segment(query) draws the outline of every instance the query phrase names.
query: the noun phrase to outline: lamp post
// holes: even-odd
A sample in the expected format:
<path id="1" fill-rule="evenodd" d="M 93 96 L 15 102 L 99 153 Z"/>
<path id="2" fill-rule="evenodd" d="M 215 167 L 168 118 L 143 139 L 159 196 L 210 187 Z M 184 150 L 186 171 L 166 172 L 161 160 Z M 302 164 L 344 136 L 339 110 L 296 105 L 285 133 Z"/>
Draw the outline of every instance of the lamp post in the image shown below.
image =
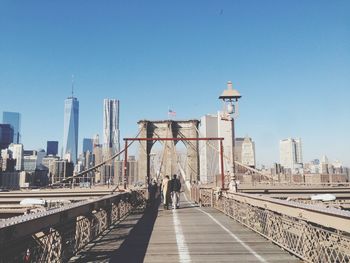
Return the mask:
<path id="1" fill-rule="evenodd" d="M 230 175 L 229 190 L 232 191 L 236 192 L 237 190 L 236 180 L 235 175 L 235 162 L 234 153 L 235 141 L 234 124 L 234 120 L 238 115 L 238 101 L 241 97 L 240 93 L 237 90 L 233 89 L 232 82 L 228 80 L 227 85 L 227 89 L 223 91 L 223 92 L 220 97 L 218 98 L 223 100 L 223 114 L 221 115 L 221 119 L 224 120 L 231 121 L 232 143 L 232 171 Z"/>

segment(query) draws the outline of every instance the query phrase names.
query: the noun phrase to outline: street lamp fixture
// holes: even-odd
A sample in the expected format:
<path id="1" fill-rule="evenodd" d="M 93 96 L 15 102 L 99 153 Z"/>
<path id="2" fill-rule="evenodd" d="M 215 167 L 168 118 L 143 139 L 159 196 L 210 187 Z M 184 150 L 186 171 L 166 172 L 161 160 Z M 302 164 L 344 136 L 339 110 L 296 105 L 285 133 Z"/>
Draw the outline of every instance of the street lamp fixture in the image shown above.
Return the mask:
<path id="1" fill-rule="evenodd" d="M 223 100 L 223 114 L 220 119 L 224 120 L 231 121 L 232 141 L 232 170 L 230 174 L 229 190 L 235 192 L 237 191 L 237 187 L 235 173 L 235 162 L 234 151 L 235 141 L 234 124 L 234 120 L 238 115 L 238 101 L 241 97 L 240 93 L 237 90 L 233 89 L 232 81 L 228 81 L 227 84 L 227 89 L 223 91 L 223 92 L 219 98 L 219 99 Z"/>

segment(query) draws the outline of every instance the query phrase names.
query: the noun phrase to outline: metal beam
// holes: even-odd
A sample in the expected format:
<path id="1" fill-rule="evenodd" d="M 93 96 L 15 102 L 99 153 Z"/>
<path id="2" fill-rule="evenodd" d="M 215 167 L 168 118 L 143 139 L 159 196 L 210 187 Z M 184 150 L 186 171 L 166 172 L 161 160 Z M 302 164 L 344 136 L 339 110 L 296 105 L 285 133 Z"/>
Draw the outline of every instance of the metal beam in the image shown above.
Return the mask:
<path id="1" fill-rule="evenodd" d="M 203 141 L 216 140 L 223 140 L 225 139 L 221 137 L 217 137 L 199 138 L 162 138 L 157 137 L 153 138 L 125 138 L 122 140 L 129 141 L 198 141 L 205 140 Z"/>

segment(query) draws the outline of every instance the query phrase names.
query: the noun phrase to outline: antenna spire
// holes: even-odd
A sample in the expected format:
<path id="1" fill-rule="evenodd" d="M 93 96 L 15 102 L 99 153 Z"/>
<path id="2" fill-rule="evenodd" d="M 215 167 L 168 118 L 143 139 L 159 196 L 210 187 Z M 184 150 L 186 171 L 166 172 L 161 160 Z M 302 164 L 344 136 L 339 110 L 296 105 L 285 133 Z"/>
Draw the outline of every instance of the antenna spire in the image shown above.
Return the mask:
<path id="1" fill-rule="evenodd" d="M 72 88 L 71 86 L 72 90 L 72 99 L 74 96 L 74 75 L 72 75 Z"/>

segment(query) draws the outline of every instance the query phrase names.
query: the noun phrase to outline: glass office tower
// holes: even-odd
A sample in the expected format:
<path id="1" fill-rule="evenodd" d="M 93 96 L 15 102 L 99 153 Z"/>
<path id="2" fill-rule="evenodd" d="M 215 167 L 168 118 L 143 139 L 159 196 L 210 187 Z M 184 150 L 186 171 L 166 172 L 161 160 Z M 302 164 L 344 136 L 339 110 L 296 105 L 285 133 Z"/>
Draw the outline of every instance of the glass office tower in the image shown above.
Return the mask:
<path id="1" fill-rule="evenodd" d="M 52 155 L 56 156 L 58 153 L 58 141 L 47 141 L 47 155 Z"/>
<path id="2" fill-rule="evenodd" d="M 0 124 L 0 150 L 8 148 L 8 146 L 12 143 L 13 139 L 13 129 L 11 125 L 9 124 Z"/>
<path id="3" fill-rule="evenodd" d="M 83 153 L 86 153 L 88 150 L 91 154 L 93 151 L 93 139 L 89 138 L 84 138 L 83 141 Z"/>
<path id="4" fill-rule="evenodd" d="M 64 113 L 64 126 L 63 149 L 63 158 L 67 158 L 68 155 L 71 162 L 77 163 L 78 138 L 78 134 L 79 112 L 79 102 L 77 98 L 73 97 L 69 97 L 65 100 Z"/>
<path id="5" fill-rule="evenodd" d="M 20 143 L 20 125 L 21 117 L 20 113 L 16 112 L 5 112 L 7 111 L 3 112 L 3 123 L 6 124 L 10 124 L 13 129 L 13 143 L 18 144 Z"/>

